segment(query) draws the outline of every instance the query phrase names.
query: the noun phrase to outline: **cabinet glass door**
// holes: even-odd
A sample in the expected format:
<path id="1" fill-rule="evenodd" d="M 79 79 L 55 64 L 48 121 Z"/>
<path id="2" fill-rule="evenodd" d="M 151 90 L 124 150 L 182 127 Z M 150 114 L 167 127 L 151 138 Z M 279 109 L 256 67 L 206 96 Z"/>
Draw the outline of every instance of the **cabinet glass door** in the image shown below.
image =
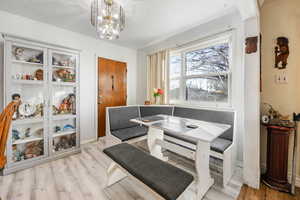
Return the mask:
<path id="1" fill-rule="evenodd" d="M 77 56 L 75 55 L 58 52 L 53 51 L 52 54 L 50 62 L 51 62 L 52 68 L 52 81 L 58 83 L 75 83 L 76 81 L 76 72 L 77 60 Z"/>
<path id="2" fill-rule="evenodd" d="M 11 55 L 7 63 L 11 66 L 8 71 L 9 76 L 5 78 L 8 86 L 8 92 L 6 102 L 10 102 L 15 99 L 20 99 L 21 103 L 14 114 L 11 131 L 11 140 L 8 141 L 10 155 L 8 158 L 9 164 L 24 162 L 27 160 L 37 159 L 47 154 L 46 147 L 45 127 L 47 111 L 45 110 L 47 96 L 45 92 L 46 82 L 46 75 L 47 71 L 45 63 L 45 49 L 35 47 L 13 44 L 15 45 L 11 45 Z"/>
<path id="3" fill-rule="evenodd" d="M 50 125 L 51 141 L 52 147 L 49 148 L 52 153 L 59 153 L 71 150 L 78 146 L 78 141 L 77 120 L 78 120 L 76 116 L 78 111 L 77 98 L 77 89 L 78 87 L 76 73 L 78 61 L 78 56 L 68 53 L 51 50 L 50 55 L 49 62 L 52 62 L 51 69 L 51 93 L 50 103 L 51 107 L 50 114 Z"/>

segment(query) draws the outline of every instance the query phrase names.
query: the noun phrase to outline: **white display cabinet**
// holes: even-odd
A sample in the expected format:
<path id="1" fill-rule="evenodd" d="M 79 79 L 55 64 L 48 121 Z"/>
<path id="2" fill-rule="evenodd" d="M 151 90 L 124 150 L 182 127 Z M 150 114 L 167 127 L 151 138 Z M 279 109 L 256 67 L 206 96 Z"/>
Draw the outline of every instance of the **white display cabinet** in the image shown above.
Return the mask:
<path id="1" fill-rule="evenodd" d="M 4 82 L 4 101 L 6 106 L 14 98 L 20 98 L 21 103 L 13 117 L 13 121 L 11 127 L 6 151 L 7 163 L 3 173 L 8 174 L 18 170 L 24 169 L 44 162 L 80 152 L 79 113 L 79 85 L 78 81 L 79 59 L 79 51 L 24 39 L 7 35 L 3 35 L 5 43 Z"/>

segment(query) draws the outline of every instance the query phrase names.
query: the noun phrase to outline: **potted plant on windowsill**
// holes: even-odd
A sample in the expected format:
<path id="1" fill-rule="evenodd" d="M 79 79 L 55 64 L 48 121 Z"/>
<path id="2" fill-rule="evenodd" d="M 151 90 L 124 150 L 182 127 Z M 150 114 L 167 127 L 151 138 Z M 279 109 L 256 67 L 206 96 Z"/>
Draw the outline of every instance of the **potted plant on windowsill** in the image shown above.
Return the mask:
<path id="1" fill-rule="evenodd" d="M 155 99 L 155 104 L 161 104 L 161 97 L 164 93 L 164 91 L 162 89 L 158 88 L 154 88 L 154 92 L 153 95 Z"/>

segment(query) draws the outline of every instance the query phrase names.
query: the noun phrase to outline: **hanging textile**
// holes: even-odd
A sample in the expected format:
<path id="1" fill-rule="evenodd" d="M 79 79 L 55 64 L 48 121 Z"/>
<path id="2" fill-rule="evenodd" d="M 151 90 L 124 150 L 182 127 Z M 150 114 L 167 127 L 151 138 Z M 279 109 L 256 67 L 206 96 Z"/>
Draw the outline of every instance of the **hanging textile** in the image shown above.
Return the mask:
<path id="1" fill-rule="evenodd" d="M 0 116 L 0 169 L 3 169 L 6 163 L 6 158 L 5 153 L 6 145 L 8 138 L 9 131 L 13 116 L 19 102 L 11 102 L 3 111 Z"/>
<path id="2" fill-rule="evenodd" d="M 166 95 L 167 89 L 167 83 L 166 79 L 168 58 L 168 52 L 166 51 L 161 51 L 154 54 L 147 56 L 147 99 L 152 102 L 156 102 L 155 101 L 153 94 L 153 90 L 159 88 L 163 90 L 164 91 L 164 95 L 160 99 L 160 103 L 164 105 L 167 101 L 167 93 Z"/>

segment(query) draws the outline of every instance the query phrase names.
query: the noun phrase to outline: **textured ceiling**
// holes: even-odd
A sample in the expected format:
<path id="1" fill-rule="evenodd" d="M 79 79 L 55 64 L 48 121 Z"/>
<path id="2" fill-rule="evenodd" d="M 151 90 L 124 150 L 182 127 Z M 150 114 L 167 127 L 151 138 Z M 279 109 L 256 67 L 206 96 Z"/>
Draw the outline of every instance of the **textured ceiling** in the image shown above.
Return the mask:
<path id="1" fill-rule="evenodd" d="M 157 41 L 193 27 L 214 18 L 226 13 L 233 8 L 233 0 L 120 0 L 124 6 L 126 14 L 126 28 L 121 34 L 121 39 L 112 42 L 117 44 L 134 48 L 140 48 L 146 46 L 153 41 Z M 95 37 L 95 31 L 90 24 L 90 6 L 91 0 L 0 0 L 0 9 L 8 12 L 50 24 L 76 32 Z"/>

